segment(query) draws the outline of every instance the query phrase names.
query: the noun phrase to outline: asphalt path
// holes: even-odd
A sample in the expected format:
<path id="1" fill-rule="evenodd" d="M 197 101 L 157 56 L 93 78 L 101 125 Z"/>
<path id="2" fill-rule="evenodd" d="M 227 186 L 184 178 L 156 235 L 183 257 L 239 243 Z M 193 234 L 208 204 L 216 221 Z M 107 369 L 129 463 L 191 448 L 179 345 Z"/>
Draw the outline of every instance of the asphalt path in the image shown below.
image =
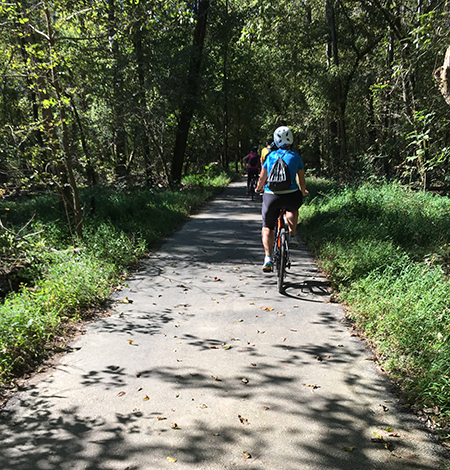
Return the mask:
<path id="1" fill-rule="evenodd" d="M 261 272 L 263 254 L 260 238 L 260 202 L 246 198 L 244 182 L 233 183 L 212 202 L 190 219 L 133 273 L 127 286 L 113 295 L 110 313 L 86 327 L 86 333 L 78 336 L 56 366 L 37 375 L 0 412 L 0 469 L 9 470 L 107 469 L 112 470 L 194 469 L 349 470 L 426 470 L 443 468 L 446 455 L 396 395 L 392 386 L 380 372 L 369 350 L 346 322 L 342 306 L 329 302 L 328 285 L 304 246 L 294 251 L 285 296 L 277 292 L 275 275 Z"/>

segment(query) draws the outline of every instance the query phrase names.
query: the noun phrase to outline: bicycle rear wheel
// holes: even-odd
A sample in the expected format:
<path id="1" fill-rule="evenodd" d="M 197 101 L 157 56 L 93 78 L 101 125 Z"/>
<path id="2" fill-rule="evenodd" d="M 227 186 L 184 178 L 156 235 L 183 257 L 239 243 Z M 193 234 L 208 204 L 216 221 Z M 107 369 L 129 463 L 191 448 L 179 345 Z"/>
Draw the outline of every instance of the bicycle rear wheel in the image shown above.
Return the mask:
<path id="1" fill-rule="evenodd" d="M 250 184 L 250 190 L 251 198 L 252 202 L 254 200 L 255 192 L 255 187 L 256 183 L 254 178 L 252 178 Z"/>
<path id="2" fill-rule="evenodd" d="M 279 293 L 282 293 L 285 274 L 286 272 L 287 253 L 286 252 L 286 231 L 284 227 L 282 227 L 279 234 L 278 249 L 278 253 L 276 265 L 277 269 L 277 288 Z"/>

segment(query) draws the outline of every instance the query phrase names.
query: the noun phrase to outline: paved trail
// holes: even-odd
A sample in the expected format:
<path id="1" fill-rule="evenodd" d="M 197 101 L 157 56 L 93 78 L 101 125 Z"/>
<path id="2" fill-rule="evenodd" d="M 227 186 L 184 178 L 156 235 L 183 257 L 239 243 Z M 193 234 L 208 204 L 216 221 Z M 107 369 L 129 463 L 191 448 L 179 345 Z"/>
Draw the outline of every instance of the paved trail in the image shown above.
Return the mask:
<path id="1" fill-rule="evenodd" d="M 260 240 L 260 202 L 247 200 L 243 182 L 233 184 L 201 213 L 193 217 L 135 272 L 126 288 L 114 296 L 112 315 L 88 326 L 86 334 L 79 337 L 54 369 L 41 374 L 0 413 L 0 469 L 9 470 L 115 469 L 120 470 L 186 469 L 355 470 L 427 470 L 441 468 L 441 450 L 403 407 L 378 371 L 365 345 L 346 328 L 342 307 L 328 302 L 327 284 L 305 249 L 295 250 L 286 296 L 277 293 L 275 276 L 261 273 L 262 251 Z M 373 442 L 376 433 L 385 442 Z"/>

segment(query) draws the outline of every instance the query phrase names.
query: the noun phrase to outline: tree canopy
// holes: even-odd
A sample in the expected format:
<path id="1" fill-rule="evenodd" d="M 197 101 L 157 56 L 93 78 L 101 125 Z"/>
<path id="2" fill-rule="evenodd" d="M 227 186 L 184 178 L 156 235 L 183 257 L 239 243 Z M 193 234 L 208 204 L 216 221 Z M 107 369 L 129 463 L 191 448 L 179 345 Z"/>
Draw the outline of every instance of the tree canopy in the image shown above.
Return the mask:
<path id="1" fill-rule="evenodd" d="M 57 189 L 73 233 L 82 236 L 82 211 L 77 193 L 78 186 L 118 182 L 131 179 L 142 184 L 176 184 L 183 174 L 194 172 L 216 161 L 225 167 L 247 153 L 252 145 L 262 144 L 278 125 L 288 124 L 296 133 L 296 145 L 310 171 L 331 177 L 394 177 L 426 189 L 434 186 L 447 187 L 450 149 L 448 122 L 450 109 L 440 91 L 436 70 L 442 65 L 449 42 L 450 2 L 434 0 L 360 0 L 281 0 L 275 3 L 262 0 L 152 0 L 103 0 L 21 0 L 0 4 L 0 180 L 3 194 L 39 184 Z"/>

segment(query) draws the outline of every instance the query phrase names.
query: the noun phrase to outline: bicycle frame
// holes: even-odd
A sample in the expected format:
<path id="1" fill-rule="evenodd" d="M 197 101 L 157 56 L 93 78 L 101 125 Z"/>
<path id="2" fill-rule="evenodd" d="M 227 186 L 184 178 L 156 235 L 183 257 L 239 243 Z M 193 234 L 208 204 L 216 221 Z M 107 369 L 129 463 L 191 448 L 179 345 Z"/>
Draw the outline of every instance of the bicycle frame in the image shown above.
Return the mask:
<path id="1" fill-rule="evenodd" d="M 288 242 L 289 228 L 285 217 L 286 211 L 282 209 L 277 220 L 274 236 L 273 258 L 275 267 L 277 272 L 277 287 L 279 292 L 282 293 L 283 289 L 283 285 L 286 269 L 291 267 Z"/>

